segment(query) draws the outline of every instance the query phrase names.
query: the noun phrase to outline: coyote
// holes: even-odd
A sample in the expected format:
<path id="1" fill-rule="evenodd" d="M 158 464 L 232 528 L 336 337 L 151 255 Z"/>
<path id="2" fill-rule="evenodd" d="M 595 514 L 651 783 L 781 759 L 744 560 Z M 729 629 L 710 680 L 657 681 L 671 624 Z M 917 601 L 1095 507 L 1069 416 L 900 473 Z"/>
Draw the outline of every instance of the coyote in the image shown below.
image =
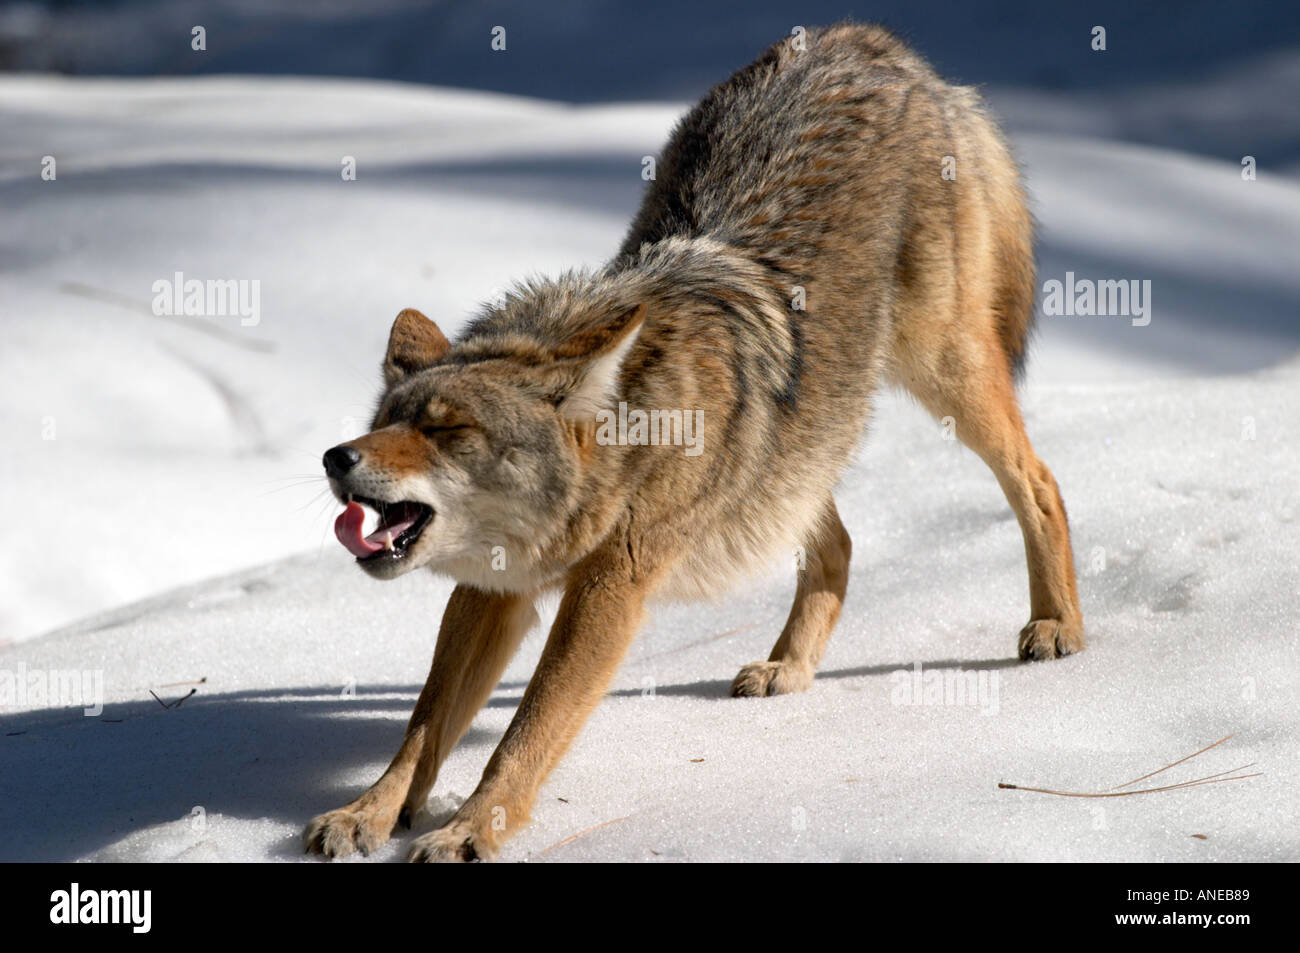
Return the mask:
<path id="1" fill-rule="evenodd" d="M 779 42 L 706 96 L 677 125 L 620 252 L 601 269 L 522 284 L 476 317 L 453 344 L 417 310 L 397 315 L 382 366 L 385 389 L 369 434 L 328 450 L 323 461 L 333 491 L 346 506 L 335 532 L 366 573 L 385 580 L 424 566 L 455 579 L 427 678 L 399 751 L 379 781 L 351 804 L 311 820 L 304 834 L 306 849 L 333 857 L 375 849 L 425 804 L 442 763 L 491 693 L 525 633 L 538 621 L 533 602 L 554 589 L 563 595 L 536 671 L 476 790 L 443 827 L 415 839 L 408 860 L 486 861 L 527 821 L 540 786 L 598 704 L 654 597 L 707 597 L 801 546 L 804 557 L 793 607 L 768 659 L 743 666 L 730 688 L 733 696 L 764 696 L 807 690 L 839 616 L 848 580 L 850 541 L 831 494 L 862 434 L 873 395 L 883 383 L 912 393 L 992 468 L 1022 528 L 1029 574 L 1030 620 L 1018 633 L 1020 659 L 1053 659 L 1085 646 L 1065 510 L 1054 478 L 1029 445 L 1014 392 L 1034 311 L 1033 227 L 1016 166 L 976 91 L 944 83 L 921 58 L 880 27 L 843 24 Z M 618 406 L 621 419 L 658 410 L 696 414 L 699 453 L 687 454 L 672 440 L 644 441 L 621 423 L 617 440 L 597 422 Z M 378 512 L 379 527 L 365 535 L 366 508 Z"/>

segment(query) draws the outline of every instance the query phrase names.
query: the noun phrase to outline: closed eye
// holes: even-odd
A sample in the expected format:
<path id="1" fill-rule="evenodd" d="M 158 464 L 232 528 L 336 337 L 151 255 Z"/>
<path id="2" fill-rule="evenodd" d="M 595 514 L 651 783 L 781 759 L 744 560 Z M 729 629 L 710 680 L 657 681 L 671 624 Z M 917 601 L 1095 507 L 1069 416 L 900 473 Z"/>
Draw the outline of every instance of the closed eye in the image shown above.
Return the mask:
<path id="1" fill-rule="evenodd" d="M 444 434 L 471 429 L 473 425 L 467 424 L 449 424 L 447 425 L 424 425 L 419 428 L 421 433 L 426 437 L 433 438 L 440 434 Z"/>

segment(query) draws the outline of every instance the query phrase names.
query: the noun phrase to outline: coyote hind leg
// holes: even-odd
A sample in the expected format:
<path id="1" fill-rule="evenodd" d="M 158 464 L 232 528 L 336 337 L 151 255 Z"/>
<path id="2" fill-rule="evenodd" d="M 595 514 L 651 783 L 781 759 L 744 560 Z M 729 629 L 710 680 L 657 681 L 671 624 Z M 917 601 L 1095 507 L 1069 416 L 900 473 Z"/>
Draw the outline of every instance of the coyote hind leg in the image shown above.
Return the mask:
<path id="1" fill-rule="evenodd" d="M 797 591 L 787 622 L 767 661 L 752 663 L 743 667 L 731 685 L 732 697 L 760 697 L 806 690 L 812 683 L 816 669 L 840 615 L 846 590 L 851 552 L 851 540 L 840 519 L 833 500 L 828 497 L 813 537 L 808 541 L 804 567 L 799 572 Z"/>
<path id="2" fill-rule="evenodd" d="M 952 418 L 957 437 L 990 467 L 1016 516 L 1023 534 L 1029 579 L 1030 621 L 1019 631 L 1018 654 L 1022 660 L 1049 660 L 1081 651 L 1085 645 L 1066 510 L 1056 482 L 1048 467 L 1038 458 L 1025 431 L 1015 394 L 1013 377 L 1001 352 L 992 346 L 973 353 L 953 348 L 937 365 L 946 369 L 943 374 L 911 364 L 901 382 L 938 418 Z"/>

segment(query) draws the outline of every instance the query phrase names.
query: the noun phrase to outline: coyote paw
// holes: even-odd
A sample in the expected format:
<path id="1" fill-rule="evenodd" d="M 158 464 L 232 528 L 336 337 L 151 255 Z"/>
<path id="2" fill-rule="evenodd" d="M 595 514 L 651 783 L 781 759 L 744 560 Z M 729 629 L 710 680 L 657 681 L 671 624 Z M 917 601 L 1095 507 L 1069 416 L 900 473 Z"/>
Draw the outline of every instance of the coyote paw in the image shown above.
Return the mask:
<path id="1" fill-rule="evenodd" d="M 743 667 L 733 681 L 730 691 L 731 697 L 762 697 L 803 691 L 810 687 L 813 681 L 814 672 L 810 669 L 787 662 L 762 661 L 749 664 Z"/>
<path id="2" fill-rule="evenodd" d="M 318 853 L 330 858 L 344 857 L 356 851 L 366 856 L 388 840 L 393 826 L 391 818 L 383 816 L 379 812 L 349 806 L 325 813 L 313 819 L 304 830 L 303 840 L 306 853 Z"/>
<path id="3" fill-rule="evenodd" d="M 1032 620 L 1020 631 L 1018 642 L 1020 660 L 1048 660 L 1069 655 L 1082 650 L 1085 646 L 1082 624 L 1078 621 L 1064 621 L 1053 619 Z"/>
<path id="4" fill-rule="evenodd" d="M 464 863 L 494 860 L 496 851 L 483 839 L 476 836 L 465 827 L 453 824 L 420 836 L 413 842 L 405 860 L 411 863 Z"/>

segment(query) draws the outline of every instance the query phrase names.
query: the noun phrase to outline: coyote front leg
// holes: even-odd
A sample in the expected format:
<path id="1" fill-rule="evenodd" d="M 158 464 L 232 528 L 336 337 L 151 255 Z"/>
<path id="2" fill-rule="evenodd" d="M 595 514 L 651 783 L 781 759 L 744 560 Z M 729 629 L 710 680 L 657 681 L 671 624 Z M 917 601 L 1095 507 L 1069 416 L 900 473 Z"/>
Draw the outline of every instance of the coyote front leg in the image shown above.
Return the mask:
<path id="1" fill-rule="evenodd" d="M 526 632 L 538 621 L 531 597 L 507 594 L 491 594 L 463 585 L 454 590 L 443 617 L 431 669 L 412 716 L 402 746 L 381 778 L 366 792 L 346 806 L 314 818 L 304 831 L 305 850 L 331 857 L 343 857 L 358 849 L 364 855 L 386 842 L 399 818 L 409 824 L 410 816 L 424 804 L 440 766 L 490 694 Z"/>
<path id="2" fill-rule="evenodd" d="M 799 573 L 795 599 L 784 628 L 767 661 L 751 663 L 743 667 L 732 683 L 731 694 L 735 697 L 758 697 L 803 691 L 811 686 L 816 670 L 842 609 L 849 576 L 851 540 L 839 517 L 833 499 L 827 497 L 819 522 L 809 540 L 806 563 Z"/>
<path id="3" fill-rule="evenodd" d="M 612 568 L 607 560 L 602 566 L 585 571 L 579 566 L 568 586 L 539 663 L 510 726 L 493 755 L 476 790 L 444 827 L 416 839 L 407 859 L 418 862 L 487 860 L 493 858 L 503 841 L 527 822 L 540 785 L 570 744 L 602 696 L 642 620 L 647 587 L 624 567 Z"/>

